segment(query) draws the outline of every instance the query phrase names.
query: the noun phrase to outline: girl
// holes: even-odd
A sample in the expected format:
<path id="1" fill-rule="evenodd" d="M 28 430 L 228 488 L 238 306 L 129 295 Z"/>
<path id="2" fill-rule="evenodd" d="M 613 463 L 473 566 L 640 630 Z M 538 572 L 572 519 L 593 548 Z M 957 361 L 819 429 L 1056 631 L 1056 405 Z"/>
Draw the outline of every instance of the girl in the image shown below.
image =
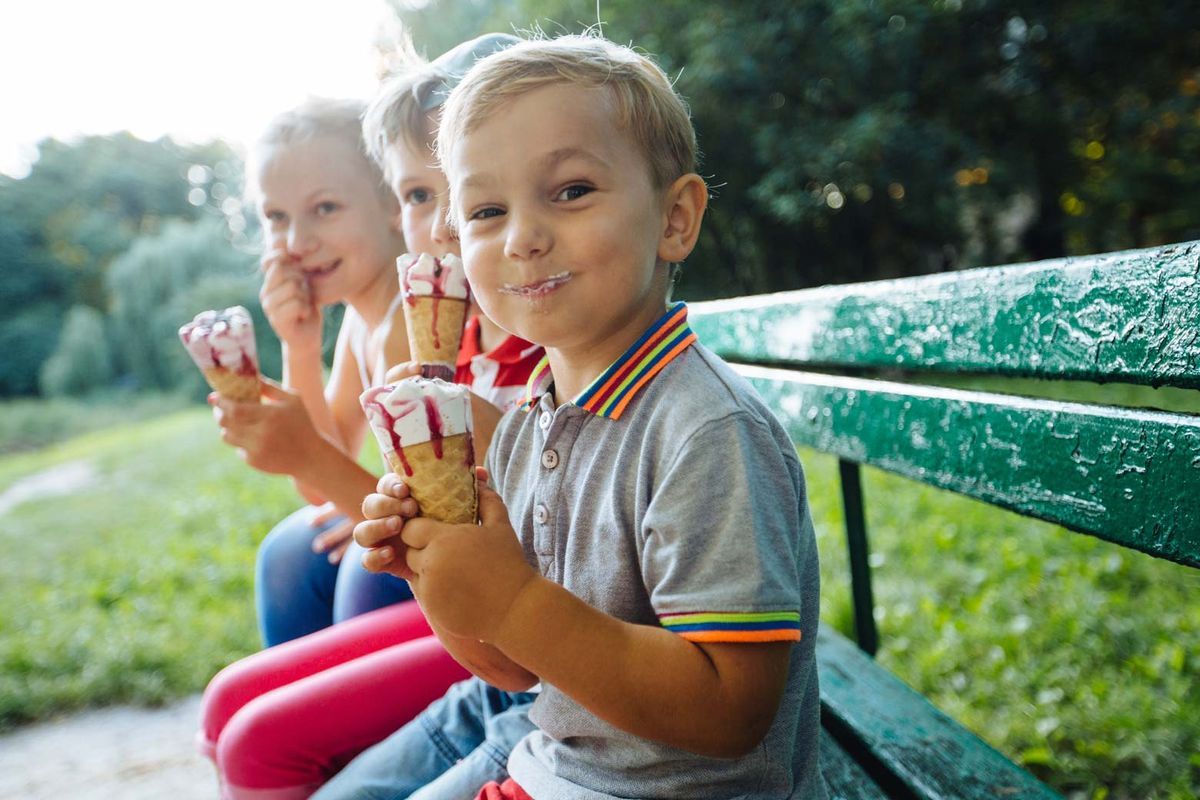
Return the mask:
<path id="1" fill-rule="evenodd" d="M 264 404 L 235 404 L 209 396 L 224 440 L 234 446 L 253 468 L 291 476 L 310 505 L 294 513 L 274 528 L 260 546 L 256 570 L 256 602 L 262 639 L 268 647 L 302 636 L 353 616 L 412 597 L 403 580 L 384 580 L 361 569 L 360 552 L 349 538 L 362 498 L 371 491 L 376 479 L 355 461 L 367 429 L 357 396 L 372 383 L 379 364 L 408 361 L 408 347 L 402 315 L 395 259 L 404 249 L 397 202 L 363 148 L 360 123 L 363 106 L 355 101 L 313 100 L 274 119 L 253 148 L 247 170 L 249 194 L 255 199 L 266 240 L 260 296 L 265 315 L 283 345 L 283 387 L 264 381 Z M 347 304 L 329 377 L 324 386 L 321 353 L 323 307 L 339 302 Z"/>

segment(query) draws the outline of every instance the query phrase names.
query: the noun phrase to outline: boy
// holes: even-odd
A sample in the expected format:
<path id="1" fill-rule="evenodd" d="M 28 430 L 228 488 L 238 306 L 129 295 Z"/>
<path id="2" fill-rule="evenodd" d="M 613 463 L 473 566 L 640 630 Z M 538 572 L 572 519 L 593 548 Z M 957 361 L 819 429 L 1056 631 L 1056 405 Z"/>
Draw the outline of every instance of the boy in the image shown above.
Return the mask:
<path id="1" fill-rule="evenodd" d="M 659 67 L 630 50 L 590 36 L 517 44 L 477 63 L 446 102 L 437 141 L 468 275 L 483 311 L 505 329 L 547 348 L 547 359 L 530 381 L 525 410 L 507 414 L 497 429 L 485 471 L 500 494 L 481 486 L 480 526 L 453 526 L 410 517 L 406 486 L 390 474 L 366 500 L 356 534 L 367 568 L 407 576 L 432 625 L 455 658 L 486 680 L 510 690 L 542 685 L 529 717 L 539 726 L 514 749 L 509 761 L 510 782 L 486 787 L 487 797 L 590 798 L 629 797 L 825 797 L 817 763 L 818 688 L 814 657 L 818 594 L 817 559 L 800 466 L 786 433 L 741 378 L 694 340 L 682 302 L 667 308 L 671 265 L 684 260 L 697 241 L 707 189 L 694 170 L 695 142 L 686 108 Z"/>

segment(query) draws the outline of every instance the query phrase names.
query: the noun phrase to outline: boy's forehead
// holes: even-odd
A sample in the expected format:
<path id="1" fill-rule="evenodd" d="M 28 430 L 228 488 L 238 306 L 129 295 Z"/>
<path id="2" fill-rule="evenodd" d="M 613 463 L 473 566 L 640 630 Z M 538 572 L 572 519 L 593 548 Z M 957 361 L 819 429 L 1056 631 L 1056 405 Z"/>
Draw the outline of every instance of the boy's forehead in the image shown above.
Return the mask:
<path id="1" fill-rule="evenodd" d="M 447 170 L 455 180 L 470 185 L 492 171 L 495 149 L 506 146 L 517 152 L 522 160 L 535 166 L 548 168 L 570 158 L 580 158 L 607 163 L 623 149 L 638 150 L 629 130 L 620 125 L 616 108 L 610 92 L 602 87 L 591 87 L 572 84 L 555 84 L 536 88 L 504 101 L 486 115 L 475 120 L 471 129 L 454 148 Z"/>

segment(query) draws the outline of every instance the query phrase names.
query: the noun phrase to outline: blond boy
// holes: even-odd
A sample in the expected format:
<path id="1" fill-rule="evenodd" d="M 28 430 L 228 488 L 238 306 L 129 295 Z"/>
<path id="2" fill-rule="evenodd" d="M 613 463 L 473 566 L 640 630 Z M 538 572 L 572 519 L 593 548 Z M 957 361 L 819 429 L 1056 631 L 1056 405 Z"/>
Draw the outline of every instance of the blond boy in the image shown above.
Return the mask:
<path id="1" fill-rule="evenodd" d="M 814 656 L 818 593 L 817 558 L 800 465 L 785 432 L 745 382 L 694 339 L 683 303 L 668 306 L 670 272 L 695 246 L 706 204 L 706 186 L 694 171 L 695 141 L 685 105 L 652 61 L 595 36 L 523 42 L 478 62 L 446 101 L 437 142 L 468 275 L 486 314 L 505 329 L 547 348 L 546 362 L 530 381 L 526 407 L 502 419 L 486 461 L 494 491 L 482 487 L 480 526 L 450 526 L 406 515 L 407 489 L 395 475 L 384 476 L 355 531 L 367 566 L 410 576 L 415 593 L 448 649 L 479 676 L 507 689 L 543 688 L 529 715 L 539 728 L 521 741 L 508 761 L 511 781 L 486 787 L 487 797 L 585 798 L 648 797 L 825 797 L 817 763 L 818 692 Z"/>

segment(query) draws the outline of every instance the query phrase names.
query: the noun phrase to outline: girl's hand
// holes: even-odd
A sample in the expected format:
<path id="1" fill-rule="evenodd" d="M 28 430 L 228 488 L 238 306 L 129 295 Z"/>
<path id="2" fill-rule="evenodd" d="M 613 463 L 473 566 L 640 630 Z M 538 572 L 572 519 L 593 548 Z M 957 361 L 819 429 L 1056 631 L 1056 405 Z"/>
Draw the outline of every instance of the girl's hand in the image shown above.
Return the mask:
<path id="1" fill-rule="evenodd" d="M 321 527 L 337 518 L 342 518 L 333 526 L 314 537 L 312 544 L 313 553 L 326 553 L 330 564 L 339 564 L 353 539 L 354 522 L 342 514 L 333 503 L 325 503 L 318 511 L 309 522 L 314 527 Z"/>
<path id="2" fill-rule="evenodd" d="M 259 296 L 262 307 L 271 326 L 281 340 L 290 350 L 319 355 L 321 346 L 322 322 L 322 311 L 314 303 L 310 285 L 295 259 L 279 248 L 268 251 L 263 257 L 260 264 L 264 277 Z"/>
<path id="3" fill-rule="evenodd" d="M 287 474 L 297 478 L 299 469 L 308 463 L 313 444 L 319 435 L 310 420 L 299 395 L 266 378 L 261 377 L 263 403 L 245 403 L 230 401 L 214 393 L 208 395 L 214 416 L 221 429 L 222 440 L 238 449 L 239 455 L 253 468 L 272 474 Z"/>

